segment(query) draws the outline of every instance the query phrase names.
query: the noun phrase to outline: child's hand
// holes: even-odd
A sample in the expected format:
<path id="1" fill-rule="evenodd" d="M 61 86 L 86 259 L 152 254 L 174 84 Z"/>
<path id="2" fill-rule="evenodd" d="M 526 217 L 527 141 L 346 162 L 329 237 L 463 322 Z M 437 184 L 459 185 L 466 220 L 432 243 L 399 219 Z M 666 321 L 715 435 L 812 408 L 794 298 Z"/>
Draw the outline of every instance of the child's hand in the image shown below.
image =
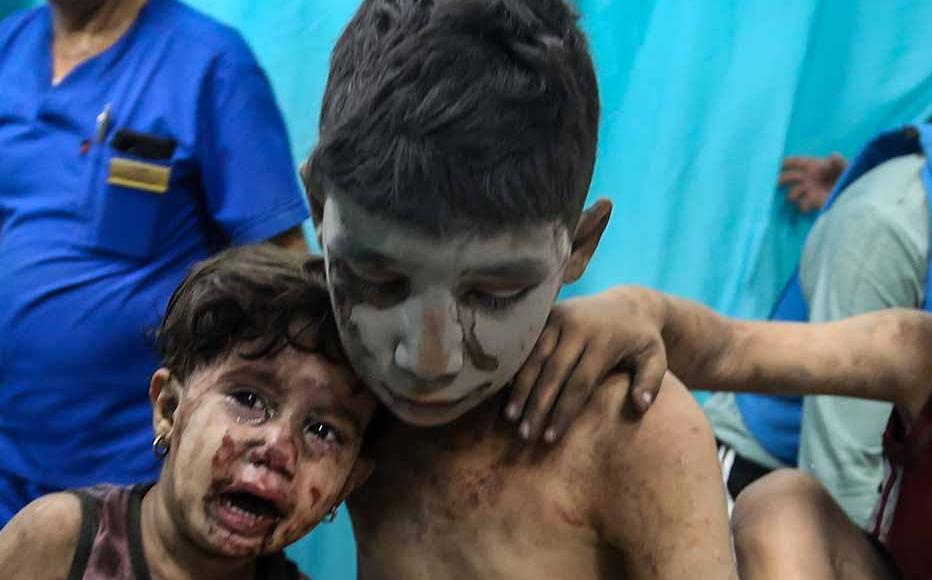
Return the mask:
<path id="1" fill-rule="evenodd" d="M 536 440 L 546 425 L 544 441 L 553 442 L 563 435 L 588 402 L 593 391 L 613 371 L 622 370 L 632 373 L 632 386 L 630 392 L 635 408 L 642 412 L 646 411 L 655 399 L 668 365 L 662 335 L 662 321 L 645 292 L 635 287 L 622 287 L 590 297 L 569 300 L 557 305 L 551 314 L 546 327 L 524 365 L 515 378 L 509 403 L 504 411 L 511 421 L 522 420 L 518 433 L 526 440 Z"/>

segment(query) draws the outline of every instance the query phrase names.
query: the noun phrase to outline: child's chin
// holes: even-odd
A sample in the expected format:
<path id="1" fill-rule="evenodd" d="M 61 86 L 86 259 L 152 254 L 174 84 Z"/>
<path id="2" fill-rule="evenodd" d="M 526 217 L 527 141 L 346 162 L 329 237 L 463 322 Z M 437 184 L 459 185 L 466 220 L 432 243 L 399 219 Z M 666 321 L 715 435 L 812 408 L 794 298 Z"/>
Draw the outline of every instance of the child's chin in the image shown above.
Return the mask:
<path id="1" fill-rule="evenodd" d="M 276 552 L 281 549 L 277 542 L 268 541 L 264 538 L 245 538 L 223 531 L 216 530 L 220 533 L 213 533 L 207 538 L 205 543 L 209 546 L 209 551 L 220 557 L 236 559 L 253 558 Z"/>
<path id="2" fill-rule="evenodd" d="M 206 530 L 203 539 L 210 551 L 225 557 L 235 558 L 254 557 L 268 553 L 272 553 L 280 549 L 277 532 L 280 522 L 270 523 L 266 525 L 248 525 L 224 513 L 222 509 L 218 510 L 216 505 L 205 514 Z"/>

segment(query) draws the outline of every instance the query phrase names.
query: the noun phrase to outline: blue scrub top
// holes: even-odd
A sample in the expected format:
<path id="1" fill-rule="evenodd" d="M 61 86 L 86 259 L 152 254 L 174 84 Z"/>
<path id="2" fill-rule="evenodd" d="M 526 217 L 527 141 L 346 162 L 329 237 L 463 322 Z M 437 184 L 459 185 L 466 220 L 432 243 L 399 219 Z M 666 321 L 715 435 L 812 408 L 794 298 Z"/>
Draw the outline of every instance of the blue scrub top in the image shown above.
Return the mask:
<path id="1" fill-rule="evenodd" d="M 51 17 L 47 6 L 13 15 L 0 24 L 0 476 L 15 476 L 52 487 L 71 487 L 104 481 L 124 483 L 154 479 L 158 466 L 151 450 L 152 432 L 147 383 L 160 362 L 150 336 L 172 291 L 194 262 L 227 245 L 261 241 L 300 224 L 309 215 L 297 181 L 285 128 L 266 77 L 238 33 L 173 0 L 149 0 L 128 32 L 105 52 L 83 63 L 54 87 L 51 82 Z M 156 149 L 118 147 L 115 138 L 123 129 L 143 134 L 143 142 L 166 137 Z M 112 160 L 143 162 L 126 183 L 127 172 L 116 170 Z M 163 194 L 146 188 L 162 180 L 169 170 L 168 189 Z M 101 124 L 97 118 L 109 105 L 109 117 Z"/>

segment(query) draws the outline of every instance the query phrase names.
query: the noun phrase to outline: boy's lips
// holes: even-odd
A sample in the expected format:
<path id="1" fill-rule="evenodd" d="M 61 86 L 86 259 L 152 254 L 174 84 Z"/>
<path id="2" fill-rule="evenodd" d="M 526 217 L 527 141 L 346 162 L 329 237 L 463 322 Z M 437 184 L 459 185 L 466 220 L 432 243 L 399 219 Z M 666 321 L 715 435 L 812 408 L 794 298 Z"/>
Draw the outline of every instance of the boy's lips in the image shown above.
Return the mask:
<path id="1" fill-rule="evenodd" d="M 208 498 L 207 507 L 208 514 L 225 528 L 241 537 L 266 537 L 280 521 L 291 512 L 287 494 L 281 489 L 242 482 L 235 482 L 222 488 Z"/>
<path id="2" fill-rule="evenodd" d="M 466 391 L 466 393 L 458 397 L 442 400 L 420 399 L 412 398 L 401 394 L 389 388 L 383 382 L 381 385 L 384 391 L 395 401 L 412 408 L 431 409 L 441 410 L 455 407 L 467 400 L 487 391 L 493 385 L 489 382 L 486 382 Z"/>

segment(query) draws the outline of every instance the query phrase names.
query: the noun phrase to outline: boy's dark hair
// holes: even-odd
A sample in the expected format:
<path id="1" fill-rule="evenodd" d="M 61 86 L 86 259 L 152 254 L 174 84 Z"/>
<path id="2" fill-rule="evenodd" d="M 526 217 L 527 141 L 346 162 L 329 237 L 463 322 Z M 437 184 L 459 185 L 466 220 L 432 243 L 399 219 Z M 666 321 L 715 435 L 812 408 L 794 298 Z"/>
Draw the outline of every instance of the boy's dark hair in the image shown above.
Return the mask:
<path id="1" fill-rule="evenodd" d="M 341 192 L 366 209 L 404 222 L 429 235 L 466 229 L 490 232 L 503 225 L 519 225 L 559 220 L 573 230 L 585 201 L 595 160 L 599 111 L 597 84 L 585 37 L 577 25 L 577 16 L 563 0 L 365 0 L 334 48 L 320 120 L 320 139 L 303 175 L 310 190 Z"/>
<path id="2" fill-rule="evenodd" d="M 228 356 L 238 346 L 248 344 L 248 351 L 241 353 L 246 359 L 273 356 L 288 346 L 301 350 L 320 354 L 336 362 L 347 364 L 341 347 L 325 281 L 307 267 L 308 256 L 266 244 L 228 249 L 196 265 L 172 295 L 156 336 L 164 366 L 183 382 L 197 369 Z"/>

